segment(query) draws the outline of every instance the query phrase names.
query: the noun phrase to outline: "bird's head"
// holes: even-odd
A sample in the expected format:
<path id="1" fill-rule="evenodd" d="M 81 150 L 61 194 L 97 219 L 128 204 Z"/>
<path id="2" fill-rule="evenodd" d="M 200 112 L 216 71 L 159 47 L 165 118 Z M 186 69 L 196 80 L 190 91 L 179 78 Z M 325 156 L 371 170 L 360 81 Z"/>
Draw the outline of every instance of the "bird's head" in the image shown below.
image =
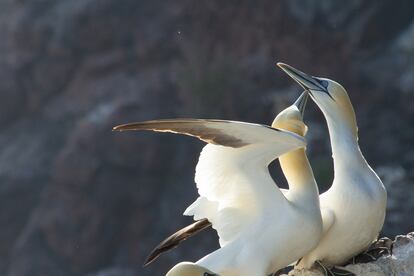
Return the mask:
<path id="1" fill-rule="evenodd" d="M 294 80 L 306 90 L 327 118 L 331 119 L 333 121 L 338 121 L 345 122 L 352 132 L 356 135 L 357 129 L 355 113 L 347 92 L 343 86 L 336 82 L 330 79 L 311 76 L 283 63 L 276 64 Z"/>
<path id="2" fill-rule="evenodd" d="M 219 276 L 219 275 L 212 272 L 205 268 L 193 263 L 189 262 L 181 262 L 173 267 L 166 275 L 167 276 Z"/>
<path id="3" fill-rule="evenodd" d="M 308 94 L 305 90 L 300 96 L 295 102 L 295 103 L 282 111 L 277 115 L 272 124 L 272 128 L 277 128 L 293 132 L 301 136 L 305 136 L 307 131 L 307 127 L 303 121 L 303 117 L 306 104 L 308 98 Z"/>

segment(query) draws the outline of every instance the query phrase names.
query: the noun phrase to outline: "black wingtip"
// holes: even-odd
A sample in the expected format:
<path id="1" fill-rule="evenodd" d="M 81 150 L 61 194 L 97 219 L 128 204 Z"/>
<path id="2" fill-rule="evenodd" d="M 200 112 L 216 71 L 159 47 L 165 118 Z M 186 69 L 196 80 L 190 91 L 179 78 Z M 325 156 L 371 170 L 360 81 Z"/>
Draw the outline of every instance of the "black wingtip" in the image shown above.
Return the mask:
<path id="1" fill-rule="evenodd" d="M 155 247 L 148 256 L 145 261 L 143 265 L 144 267 L 150 264 L 156 260 L 160 255 L 168 251 L 177 247 L 180 243 L 184 241 L 188 238 L 204 230 L 212 225 L 207 219 L 202 219 L 197 221 L 192 224 L 185 227 L 173 234 L 167 238 Z"/>
<path id="2" fill-rule="evenodd" d="M 129 130 L 133 129 L 131 127 L 132 124 L 121 124 L 123 125 L 118 125 L 113 127 L 112 130 L 112 131 L 117 132 L 126 131 L 124 130 Z"/>
<path id="3" fill-rule="evenodd" d="M 162 252 L 159 251 L 157 247 L 156 249 L 155 249 L 149 254 L 144 262 L 143 267 L 145 267 L 149 265 L 150 264 L 155 261 Z"/>

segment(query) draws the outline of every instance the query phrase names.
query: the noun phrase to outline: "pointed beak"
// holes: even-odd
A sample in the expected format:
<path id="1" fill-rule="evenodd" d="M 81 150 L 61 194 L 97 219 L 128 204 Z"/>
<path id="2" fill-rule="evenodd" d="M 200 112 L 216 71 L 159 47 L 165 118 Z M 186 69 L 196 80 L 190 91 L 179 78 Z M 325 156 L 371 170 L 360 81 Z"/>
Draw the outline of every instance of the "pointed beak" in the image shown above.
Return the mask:
<path id="1" fill-rule="evenodd" d="M 311 90 L 315 91 L 319 91 L 327 93 L 329 96 L 329 94 L 327 90 L 324 86 L 322 86 L 318 79 L 300 71 L 296 69 L 289 65 L 280 62 L 276 64 L 294 80 L 306 90 L 311 91 Z"/>
<path id="2" fill-rule="evenodd" d="M 305 109 L 309 95 L 307 91 L 304 91 L 294 103 L 294 104 L 299 110 L 303 119 L 304 115 Z"/>

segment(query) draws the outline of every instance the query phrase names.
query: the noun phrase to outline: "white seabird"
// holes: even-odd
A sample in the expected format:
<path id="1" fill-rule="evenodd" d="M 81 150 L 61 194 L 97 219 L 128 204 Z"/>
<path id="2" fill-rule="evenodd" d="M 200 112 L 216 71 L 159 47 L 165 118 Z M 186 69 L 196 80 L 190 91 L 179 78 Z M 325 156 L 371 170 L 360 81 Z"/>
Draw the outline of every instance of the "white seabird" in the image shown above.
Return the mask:
<path id="1" fill-rule="evenodd" d="M 287 131 L 263 125 L 231 121 L 190 119 L 175 119 L 140 122 L 117 126 L 113 130 L 148 130 L 177 133 L 195 136 L 208 143 L 203 149 L 197 166 L 195 179 L 200 197 L 184 211 L 186 215 L 193 215 L 195 220 L 207 218 L 219 235 L 220 248 L 204 257 L 196 263 L 179 263 L 166 275 L 171 276 L 183 276 L 187 275 L 198 276 L 208 275 L 235 276 L 265 276 L 290 264 L 311 250 L 319 241 L 322 231 L 322 223 L 319 205 L 318 189 L 304 151 L 305 139 L 300 135 Z M 292 156 L 305 156 L 300 162 L 293 163 L 283 169 L 291 172 L 295 183 L 289 182 L 289 187 L 296 186 L 284 195 L 271 178 L 267 166 L 280 155 L 282 160 L 292 159 Z M 281 116 L 284 120 L 288 120 L 298 132 L 306 128 L 301 119 L 300 111 L 293 106 Z M 298 167 L 305 168 L 305 171 L 297 171 Z M 278 124 L 278 117 L 274 122 Z M 307 177 L 300 177 L 302 173 Z"/>
<path id="2" fill-rule="evenodd" d="M 320 196 L 320 202 L 322 214 L 324 234 L 318 246 L 302 258 L 297 266 L 298 269 L 311 267 L 316 260 L 328 265 L 341 265 L 355 255 L 364 251 L 378 236 L 384 222 L 386 206 L 386 189 L 377 175 L 368 164 L 361 152 L 358 142 L 358 133 L 355 113 L 346 90 L 337 82 L 324 78 L 312 77 L 286 64 L 278 63 L 278 66 L 305 89 L 324 114 L 328 126 L 334 162 L 334 178 L 331 188 Z"/>

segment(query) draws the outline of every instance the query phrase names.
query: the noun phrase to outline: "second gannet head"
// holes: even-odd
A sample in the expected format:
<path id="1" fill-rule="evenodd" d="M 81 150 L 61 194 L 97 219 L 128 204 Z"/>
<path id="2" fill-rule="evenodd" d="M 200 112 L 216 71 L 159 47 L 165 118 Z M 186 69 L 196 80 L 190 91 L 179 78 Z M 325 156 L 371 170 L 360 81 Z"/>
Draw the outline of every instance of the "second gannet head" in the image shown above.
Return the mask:
<path id="1" fill-rule="evenodd" d="M 330 79 L 311 76 L 283 63 L 276 64 L 286 73 L 306 90 L 308 91 L 312 98 L 323 112 L 326 118 L 334 122 L 336 121 L 346 125 L 356 137 L 357 133 L 357 127 L 355 113 L 347 92 L 343 86 L 336 82 Z"/>
<path id="2" fill-rule="evenodd" d="M 285 109 L 278 114 L 274 120 L 271 126 L 274 128 L 284 129 L 295 133 L 301 136 L 305 136 L 307 132 L 308 128 L 303 121 L 303 117 L 304 111 L 308 97 L 308 92 L 304 91 L 294 104 Z"/>
<path id="3" fill-rule="evenodd" d="M 181 262 L 173 267 L 166 275 L 167 276 L 219 276 L 219 275 L 212 272 L 207 269 L 200 266 L 196 264 L 189 262 Z"/>

